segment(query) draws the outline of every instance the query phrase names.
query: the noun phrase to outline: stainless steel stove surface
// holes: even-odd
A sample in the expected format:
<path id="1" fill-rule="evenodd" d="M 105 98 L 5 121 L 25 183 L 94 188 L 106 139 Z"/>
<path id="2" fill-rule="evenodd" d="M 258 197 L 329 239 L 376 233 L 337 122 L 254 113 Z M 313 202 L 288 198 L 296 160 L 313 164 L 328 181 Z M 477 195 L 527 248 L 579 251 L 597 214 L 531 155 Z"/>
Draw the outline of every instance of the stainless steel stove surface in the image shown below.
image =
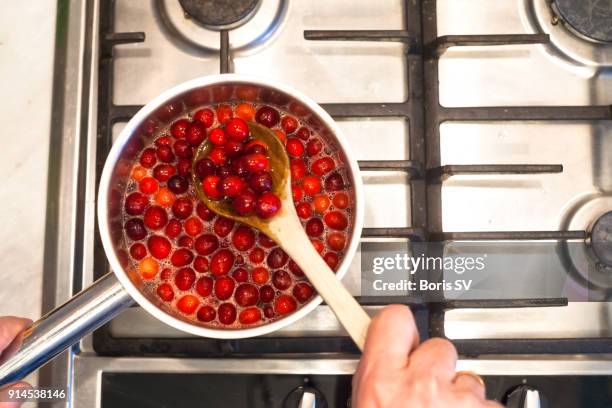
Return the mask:
<path id="1" fill-rule="evenodd" d="M 608 33 L 598 20 L 589 22 L 567 13 L 571 1 L 551 0 L 351 0 L 279 0 L 241 1 L 236 13 L 202 14 L 195 1 L 155 0 L 67 1 L 61 11 L 66 25 L 58 34 L 56 82 L 60 83 L 55 97 L 57 154 L 52 161 L 57 183 L 49 224 L 56 245 L 48 245 L 49 265 L 48 305 L 58 303 L 108 270 L 96 236 L 95 217 L 96 181 L 111 140 L 139 106 L 169 87 L 195 77 L 227 71 L 268 77 L 293 85 L 323 105 L 341 125 L 362 166 L 366 198 L 364 242 L 467 239 L 591 241 L 590 229 L 612 206 L 612 43 L 603 41 Z M 129 309 L 53 363 L 48 371 L 54 383 L 63 382 L 72 386 L 72 406 L 94 407 L 113 373 L 206 373 L 284 375 L 347 375 L 353 372 L 358 356 L 330 310 L 323 304 L 307 317 L 278 333 L 246 343 L 189 338 L 156 320 L 137 307 Z M 458 366 L 491 376 L 498 398 L 525 376 L 611 375 L 612 307 L 609 302 L 576 303 L 544 302 L 549 307 L 535 307 L 539 302 L 521 301 L 513 303 L 454 303 L 435 308 L 415 304 L 422 334 L 443 334 L 456 341 L 464 356 Z M 361 297 L 361 257 L 358 253 L 344 282 L 372 314 L 388 301 Z M 300 352 L 301 360 L 256 352 L 278 347 L 282 353 Z M 599 240 L 610 236 L 607 219 L 599 223 Z M 605 294 L 612 286 L 612 274 L 601 274 Z M 513 375 L 508 385 L 495 379 Z M 238 354 L 249 354 L 257 359 L 237 359 Z M 386 161 L 382 169 L 371 161 Z"/>

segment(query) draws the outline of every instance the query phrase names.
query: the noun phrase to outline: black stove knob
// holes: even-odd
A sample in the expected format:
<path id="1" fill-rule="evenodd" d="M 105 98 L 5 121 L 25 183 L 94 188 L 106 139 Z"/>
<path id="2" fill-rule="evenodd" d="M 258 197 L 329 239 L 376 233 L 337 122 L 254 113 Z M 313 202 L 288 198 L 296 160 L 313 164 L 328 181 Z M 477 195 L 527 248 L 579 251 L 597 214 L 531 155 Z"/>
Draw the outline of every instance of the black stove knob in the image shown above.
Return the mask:
<path id="1" fill-rule="evenodd" d="M 527 385 L 522 385 L 515 388 L 508 393 L 505 398 L 506 408 L 547 408 L 548 406 L 543 395 L 539 390 Z"/>
<path id="2" fill-rule="evenodd" d="M 299 386 L 290 392 L 285 399 L 283 403 L 283 408 L 328 408 L 327 403 L 322 393 L 316 388 L 309 386 Z"/>

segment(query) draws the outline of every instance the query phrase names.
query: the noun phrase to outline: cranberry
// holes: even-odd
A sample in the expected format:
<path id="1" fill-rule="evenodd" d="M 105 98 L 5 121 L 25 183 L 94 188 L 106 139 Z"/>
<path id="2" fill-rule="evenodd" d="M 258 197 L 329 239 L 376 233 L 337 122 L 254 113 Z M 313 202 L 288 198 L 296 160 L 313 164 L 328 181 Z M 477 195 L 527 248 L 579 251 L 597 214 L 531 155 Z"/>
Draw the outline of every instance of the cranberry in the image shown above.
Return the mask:
<path id="1" fill-rule="evenodd" d="M 209 175 L 204 178 L 202 182 L 202 189 L 209 198 L 213 200 L 218 200 L 223 198 L 222 194 L 219 190 L 218 185 L 219 185 L 220 177 L 212 175 Z"/>
<path id="2" fill-rule="evenodd" d="M 321 214 L 325 212 L 329 207 L 331 203 L 331 201 L 328 196 L 324 194 L 321 194 L 314 197 L 313 202 L 314 208 L 317 213 Z"/>
<path id="3" fill-rule="evenodd" d="M 220 177 L 222 179 L 231 175 L 231 169 L 229 166 L 225 165 L 223 166 L 221 166 L 216 169 L 216 175 Z"/>
<path id="4" fill-rule="evenodd" d="M 209 234 L 205 234 L 200 236 L 195 240 L 194 245 L 195 250 L 201 255 L 208 255 L 214 252 L 219 246 L 219 242 L 217 237 L 213 235 Z"/>
<path id="5" fill-rule="evenodd" d="M 176 219 L 171 219 L 167 224 L 165 228 L 165 232 L 166 236 L 170 238 L 174 238 L 178 236 L 181 233 L 182 229 L 182 224 Z"/>
<path id="6" fill-rule="evenodd" d="M 275 194 L 270 192 L 266 192 L 259 196 L 256 202 L 255 209 L 258 216 L 263 219 L 268 219 L 275 215 L 279 211 L 281 207 L 281 201 Z"/>
<path id="7" fill-rule="evenodd" d="M 300 139 L 304 140 L 308 140 L 311 134 L 310 130 L 309 129 L 305 127 L 301 127 L 297 132 L 297 135 Z"/>
<path id="8" fill-rule="evenodd" d="M 219 147 L 217 147 L 212 149 L 208 156 L 213 163 L 218 166 L 223 166 L 227 161 L 227 156 L 224 149 Z"/>
<path id="9" fill-rule="evenodd" d="M 308 156 L 314 156 L 316 155 L 322 150 L 323 146 L 322 142 L 318 139 L 314 139 L 310 141 L 309 141 L 306 146 L 306 152 Z"/>
<path id="10" fill-rule="evenodd" d="M 255 153 L 244 156 L 244 164 L 247 170 L 252 173 L 265 172 L 269 171 L 269 160 L 264 154 Z"/>
<path id="11" fill-rule="evenodd" d="M 255 241 L 255 234 L 252 229 L 246 226 L 239 226 L 233 234 L 232 237 L 232 242 L 235 248 L 241 251 L 245 251 L 249 249 L 254 245 Z"/>
<path id="12" fill-rule="evenodd" d="M 232 273 L 232 277 L 238 282 L 246 282 L 248 279 L 248 272 L 245 268 L 241 267 L 235 269 Z"/>
<path id="13" fill-rule="evenodd" d="M 210 295 L 212 293 L 213 287 L 213 281 L 210 277 L 204 276 L 199 279 L 196 283 L 195 290 L 196 288 L 197 293 L 201 295 L 202 297 L 206 297 Z"/>
<path id="14" fill-rule="evenodd" d="M 219 217 L 214 223 L 213 228 L 214 232 L 220 237 L 225 237 L 230 233 L 234 226 L 234 221 L 230 219 L 223 217 Z"/>
<path id="15" fill-rule="evenodd" d="M 200 256 L 196 256 L 193 262 L 193 268 L 198 272 L 203 273 L 208 271 L 209 269 L 209 262 L 207 258 Z"/>
<path id="16" fill-rule="evenodd" d="M 252 214 L 255 209 L 256 202 L 257 198 L 256 194 L 249 190 L 244 190 L 232 201 L 232 205 L 234 209 L 239 215 L 246 216 Z"/>
<path id="17" fill-rule="evenodd" d="M 290 165 L 291 181 L 294 183 L 300 182 L 305 175 L 307 171 L 307 167 L 303 160 L 298 159 L 294 159 L 290 161 Z"/>
<path id="18" fill-rule="evenodd" d="M 267 146 L 264 146 L 263 143 L 258 140 L 253 140 L 247 144 L 246 151 L 247 154 L 265 154 L 267 151 Z"/>
<path id="19" fill-rule="evenodd" d="M 176 194 L 181 194 L 186 192 L 188 188 L 188 181 L 184 178 L 180 176 L 176 175 L 170 178 L 167 183 L 167 188 L 168 186 L 169 190 Z"/>
<path id="20" fill-rule="evenodd" d="M 128 237 L 133 240 L 136 241 L 142 240 L 146 237 L 147 233 L 145 226 L 142 220 L 138 218 L 132 218 L 125 223 L 124 228 Z"/>
<path id="21" fill-rule="evenodd" d="M 156 146 L 168 146 L 171 144 L 171 140 L 169 136 L 162 136 L 158 138 L 154 142 Z"/>
<path id="22" fill-rule="evenodd" d="M 256 121 L 257 122 L 269 128 L 274 127 L 280 121 L 280 116 L 277 110 L 269 106 L 263 106 L 257 110 L 255 117 Z"/>
<path id="23" fill-rule="evenodd" d="M 179 238 L 177 243 L 179 247 L 192 248 L 193 248 L 193 240 L 191 237 L 187 236 L 183 236 Z"/>
<path id="24" fill-rule="evenodd" d="M 165 237 L 154 235 L 148 239 L 147 244 L 149 250 L 152 256 L 158 259 L 163 259 L 167 258 L 170 253 L 172 246 L 170 242 Z"/>
<path id="25" fill-rule="evenodd" d="M 185 119 L 179 119 L 173 123 L 170 129 L 171 134 L 177 139 L 181 139 L 186 137 L 186 131 L 190 124 L 189 120 Z"/>
<path id="26" fill-rule="evenodd" d="M 178 300 L 176 305 L 179 310 L 186 314 L 192 314 L 196 309 L 199 305 L 199 300 L 194 296 L 189 294 L 184 296 Z"/>
<path id="27" fill-rule="evenodd" d="M 201 221 L 196 217 L 191 217 L 186 220 L 184 225 L 185 231 L 187 234 L 193 237 L 198 235 L 202 232 L 203 228 L 203 225 Z"/>
<path id="28" fill-rule="evenodd" d="M 339 258 L 335 253 L 331 252 L 327 252 L 323 257 L 323 258 L 330 268 L 334 270 L 338 266 L 339 260 Z"/>
<path id="29" fill-rule="evenodd" d="M 160 279 L 163 281 L 167 281 L 172 276 L 172 272 L 173 272 L 171 268 L 164 268 L 160 274 Z"/>
<path id="30" fill-rule="evenodd" d="M 183 268 L 179 269 L 175 276 L 174 282 L 176 287 L 181 290 L 188 290 L 192 287 L 196 277 L 195 273 L 192 268 Z"/>
<path id="31" fill-rule="evenodd" d="M 175 160 L 175 156 L 172 150 L 169 146 L 162 146 L 158 147 L 156 152 L 157 158 L 161 161 L 166 163 L 170 163 L 174 161 Z"/>
<path id="32" fill-rule="evenodd" d="M 189 264 L 193 261 L 193 253 L 188 249 L 184 248 L 180 248 L 175 250 L 171 257 L 171 261 L 172 265 L 177 266 L 185 266 Z"/>
<path id="33" fill-rule="evenodd" d="M 187 177 L 190 176 L 192 164 L 190 159 L 186 159 L 182 158 L 178 161 L 177 166 L 177 174 L 183 177 Z"/>
<path id="34" fill-rule="evenodd" d="M 201 109 L 196 112 L 193 116 L 194 120 L 195 120 L 201 123 L 207 128 L 209 128 L 214 122 L 215 117 L 214 113 L 211 109 L 205 108 L 206 109 Z"/>
<path id="35" fill-rule="evenodd" d="M 180 158 L 191 159 L 193 156 L 193 152 L 191 147 L 185 140 L 181 139 L 180 139 L 175 142 L 173 147 L 174 149 L 174 153 Z"/>
<path id="36" fill-rule="evenodd" d="M 266 268 L 262 267 L 257 267 L 252 270 L 251 275 L 252 278 L 254 282 L 261 285 L 261 284 L 265 284 L 269 279 L 269 272 Z"/>
<path id="37" fill-rule="evenodd" d="M 311 242 L 313 246 L 318 253 L 322 253 L 323 249 L 324 249 L 324 245 L 321 241 L 317 240 L 311 240 Z"/>
<path id="38" fill-rule="evenodd" d="M 266 303 L 271 301 L 274 299 L 275 293 L 274 288 L 270 285 L 263 285 L 259 290 L 259 296 L 262 302 Z"/>
<path id="39" fill-rule="evenodd" d="M 151 168 L 155 165 L 157 161 L 156 154 L 156 150 L 153 148 L 146 148 L 141 154 L 140 159 L 139 161 L 142 166 L 146 168 Z"/>
<path id="40" fill-rule="evenodd" d="M 304 151 L 304 147 L 302 143 L 299 139 L 295 138 L 290 138 L 287 140 L 286 147 L 287 151 L 290 156 L 295 157 L 300 157 L 303 155 Z"/>
<path id="41" fill-rule="evenodd" d="M 259 232 L 259 244 L 264 247 L 267 248 L 271 248 L 275 246 L 276 246 L 276 242 L 263 233 Z"/>
<path id="42" fill-rule="evenodd" d="M 226 325 L 230 325 L 235 321 L 236 317 L 236 309 L 234 305 L 230 303 L 222 303 L 218 308 L 218 318 L 221 323 Z"/>
<path id="43" fill-rule="evenodd" d="M 334 160 L 330 157 L 324 157 L 315 161 L 312 165 L 312 172 L 319 176 L 322 176 L 333 170 L 335 168 L 335 164 Z"/>
<path id="44" fill-rule="evenodd" d="M 243 142 L 249 135 L 249 128 L 246 122 L 239 118 L 232 118 L 226 125 L 226 132 L 229 139 L 239 142 Z"/>
<path id="45" fill-rule="evenodd" d="M 270 319 L 274 317 L 275 315 L 274 308 L 270 305 L 265 305 L 263 311 L 264 309 L 264 314 L 266 318 Z"/>
<path id="46" fill-rule="evenodd" d="M 329 175 L 326 179 L 324 185 L 326 190 L 329 191 L 339 191 L 343 189 L 344 189 L 344 181 L 342 177 L 339 173 L 335 172 Z"/>
<path id="47" fill-rule="evenodd" d="M 287 262 L 289 258 L 287 254 L 280 248 L 276 247 L 269 254 L 267 258 L 267 265 L 273 269 L 277 269 L 283 267 Z"/>
<path id="48" fill-rule="evenodd" d="M 255 263 L 260 263 L 264 260 L 265 252 L 260 248 L 255 248 L 250 252 L 249 257 L 249 259 L 252 263 L 257 264 Z"/>
<path id="49" fill-rule="evenodd" d="M 173 193 L 167 188 L 165 187 L 161 187 L 155 197 L 155 199 L 156 203 L 164 207 L 171 207 L 175 201 L 175 197 Z"/>
<path id="50" fill-rule="evenodd" d="M 231 165 L 231 169 L 232 173 L 240 177 L 245 177 L 249 174 L 249 170 L 247 169 L 245 157 L 241 157 L 236 160 L 232 161 Z"/>
<path id="51" fill-rule="evenodd" d="M 256 307 L 251 307 L 241 311 L 239 315 L 239 322 L 242 324 L 253 324 L 261 320 L 261 314 L 260 310 Z"/>
<path id="52" fill-rule="evenodd" d="M 320 236 L 323 232 L 324 230 L 324 226 L 322 221 L 318 218 L 312 218 L 307 222 L 306 227 L 305 229 L 307 234 L 312 237 L 316 237 Z"/>
<path id="53" fill-rule="evenodd" d="M 348 207 L 349 199 L 347 194 L 343 193 L 338 193 L 333 197 L 332 202 L 335 207 L 340 209 L 344 209 Z"/>
<path id="54" fill-rule="evenodd" d="M 242 190 L 246 187 L 246 183 L 240 178 L 236 176 L 228 176 L 220 180 L 219 189 L 222 194 L 229 198 L 233 198 L 238 196 Z"/>
<path id="55" fill-rule="evenodd" d="M 258 173 L 252 175 L 249 179 L 249 185 L 254 192 L 260 194 L 271 190 L 273 181 L 271 175 L 268 173 Z"/>
<path id="56" fill-rule="evenodd" d="M 138 192 L 133 192 L 126 197 L 125 204 L 125 210 L 127 214 L 132 215 L 138 215 L 143 213 L 145 208 L 149 202 L 148 198 L 144 195 Z"/>
<path id="57" fill-rule="evenodd" d="M 311 176 L 307 176 L 303 178 L 302 182 L 302 186 L 304 190 L 305 193 L 311 196 L 315 195 L 321 191 L 321 185 L 320 181 L 317 177 Z"/>
<path id="58" fill-rule="evenodd" d="M 166 284 L 168 283 L 163 283 L 159 285 L 157 289 L 157 293 L 160 298 L 165 301 L 171 301 L 174 297 L 174 292 L 171 286 L 172 285 Z"/>
<path id="59" fill-rule="evenodd" d="M 234 296 L 237 304 L 243 307 L 252 306 L 256 304 L 259 298 L 259 291 L 253 284 L 243 283 L 237 287 Z"/>
<path id="60" fill-rule="evenodd" d="M 292 260 L 290 260 L 289 263 L 289 270 L 297 277 L 303 277 L 304 275 L 304 273 L 300 267 Z"/>
<path id="61" fill-rule="evenodd" d="M 214 292 L 216 297 L 220 300 L 226 300 L 230 298 L 234 292 L 235 284 L 232 278 L 225 276 L 223 276 L 215 280 L 214 287 Z"/>
<path id="62" fill-rule="evenodd" d="M 281 125 L 282 129 L 288 134 L 294 133 L 298 126 L 298 121 L 294 118 L 288 115 L 282 118 Z"/>
<path id="63" fill-rule="evenodd" d="M 235 258 L 231 251 L 225 249 L 221 249 L 212 256 L 210 263 L 210 270 L 213 275 L 218 276 L 224 275 L 228 273 L 231 269 L 234 263 Z"/>
<path id="64" fill-rule="evenodd" d="M 229 140 L 231 141 L 227 141 L 224 145 L 224 150 L 227 156 L 231 158 L 240 155 L 243 151 L 244 149 L 244 145 L 240 142 Z"/>
<path id="65" fill-rule="evenodd" d="M 232 107 L 228 105 L 219 105 L 216 110 L 218 121 L 222 124 L 226 124 L 229 122 L 233 115 Z"/>
<path id="66" fill-rule="evenodd" d="M 292 296 L 283 294 L 279 296 L 276 300 L 274 304 L 274 308 L 277 313 L 281 315 L 285 315 L 291 313 L 297 308 L 297 304 L 295 300 Z"/>
<path id="67" fill-rule="evenodd" d="M 343 230 L 347 228 L 348 224 L 348 220 L 346 216 L 342 212 L 338 211 L 332 211 L 324 215 L 324 221 L 327 226 L 333 229 L 338 230 Z"/>
<path id="68" fill-rule="evenodd" d="M 130 248 L 130 255 L 136 260 L 140 260 L 146 256 L 147 255 L 147 251 L 145 246 L 141 243 L 134 243 Z"/>
<path id="69" fill-rule="evenodd" d="M 311 216 L 312 212 L 311 204 L 307 203 L 300 203 L 296 208 L 296 212 L 299 217 L 303 219 L 307 219 Z"/>
<path id="70" fill-rule="evenodd" d="M 214 217 L 214 213 L 207 207 L 201 202 L 199 202 L 196 208 L 196 212 L 201 219 L 205 221 L 211 221 Z"/>
<path id="71" fill-rule="evenodd" d="M 216 312 L 214 308 L 209 305 L 204 305 L 198 310 L 197 315 L 197 319 L 200 321 L 205 322 L 209 322 L 215 319 L 216 315 Z"/>
<path id="72" fill-rule="evenodd" d="M 168 219 L 166 212 L 162 207 L 158 206 L 152 206 L 148 208 L 144 215 L 144 223 L 148 228 L 156 230 L 163 227 L 167 223 Z"/>
<path id="73" fill-rule="evenodd" d="M 297 185 L 294 185 L 290 188 L 292 188 L 292 197 L 294 202 L 298 202 L 301 201 L 304 195 L 304 191 L 301 187 Z"/>
<path id="74" fill-rule="evenodd" d="M 167 182 L 170 178 L 172 176 L 176 173 L 176 169 L 174 166 L 167 164 L 160 164 L 155 167 L 153 172 L 153 176 L 158 180 L 162 182 Z"/>
<path id="75" fill-rule="evenodd" d="M 185 140 L 192 146 L 197 146 L 201 144 L 204 139 L 206 135 L 206 130 L 203 124 L 197 121 L 191 123 L 191 124 L 187 129 Z"/>
<path id="76" fill-rule="evenodd" d="M 301 303 L 305 302 L 311 298 L 314 292 L 312 286 L 305 282 L 300 282 L 295 285 L 293 289 L 293 296 Z"/>
<path id="77" fill-rule="evenodd" d="M 210 132 L 209 139 L 211 143 L 217 146 L 222 146 L 225 144 L 226 140 L 226 136 L 224 130 L 221 128 L 215 128 Z"/>
<path id="78" fill-rule="evenodd" d="M 144 177 L 139 183 L 139 190 L 143 193 L 147 194 L 151 194 L 155 193 L 158 189 L 158 182 L 152 177 Z"/>
<path id="79" fill-rule="evenodd" d="M 346 244 L 346 238 L 344 234 L 339 232 L 331 232 L 327 237 L 327 243 L 330 248 L 336 251 L 340 251 L 343 250 Z"/>
<path id="80" fill-rule="evenodd" d="M 288 272 L 287 272 L 283 270 L 279 270 L 274 273 L 272 277 L 272 282 L 274 286 L 275 287 L 280 290 L 284 290 L 290 287 L 292 282 L 292 279 Z"/>
<path id="81" fill-rule="evenodd" d="M 208 158 L 204 158 L 197 161 L 195 165 L 195 173 L 200 179 L 204 179 L 207 176 L 215 174 L 215 166 L 213 162 Z"/>

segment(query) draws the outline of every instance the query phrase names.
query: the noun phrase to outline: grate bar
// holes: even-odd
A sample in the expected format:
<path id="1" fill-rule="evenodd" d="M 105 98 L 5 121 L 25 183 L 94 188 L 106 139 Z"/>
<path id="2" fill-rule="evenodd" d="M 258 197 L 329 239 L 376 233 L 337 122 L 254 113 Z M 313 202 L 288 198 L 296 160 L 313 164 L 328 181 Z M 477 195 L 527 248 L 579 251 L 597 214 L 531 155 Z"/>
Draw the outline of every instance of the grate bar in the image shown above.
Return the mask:
<path id="1" fill-rule="evenodd" d="M 448 48 L 458 46 L 489 46 L 510 45 L 533 44 L 547 44 L 550 40 L 549 35 L 545 34 L 506 34 L 502 35 L 449 35 L 438 37 L 433 43 L 432 49 L 435 57 L 441 57 Z"/>
<path id="2" fill-rule="evenodd" d="M 332 117 L 337 118 L 364 117 L 408 117 L 408 103 L 334 103 L 320 104 Z"/>
<path id="3" fill-rule="evenodd" d="M 536 174 L 559 173 L 563 172 L 563 166 L 559 164 L 552 165 L 536 164 L 506 164 L 497 165 L 488 164 L 484 165 L 446 165 L 429 170 L 429 176 L 439 181 L 444 180 L 454 175 L 478 175 L 497 174 L 508 175 L 513 174 L 517 175 L 530 174 Z"/>
<path id="4" fill-rule="evenodd" d="M 424 173 L 423 168 L 423 164 L 419 162 L 408 160 L 381 160 L 379 161 L 371 160 L 363 161 L 358 161 L 359 168 L 363 171 L 389 171 L 396 170 L 407 171 L 413 179 L 422 177 Z"/>
<path id="5" fill-rule="evenodd" d="M 532 299 L 492 299 L 472 300 L 468 299 L 462 300 L 447 300 L 442 303 L 442 308 L 450 310 L 455 309 L 482 308 L 486 308 L 490 309 L 495 308 L 512 308 L 535 307 L 560 307 L 567 306 L 568 302 L 567 298 L 536 298 Z"/>
<path id="6" fill-rule="evenodd" d="M 508 240 L 582 240 L 586 239 L 587 235 L 586 231 L 573 230 L 571 231 L 492 231 L 470 232 L 439 232 L 430 234 L 431 241 L 455 241 Z"/>
<path id="7" fill-rule="evenodd" d="M 127 121 L 131 119 L 142 107 L 142 105 L 113 105 L 109 110 L 109 120 L 111 124 Z"/>
<path id="8" fill-rule="evenodd" d="M 608 105 L 601 105 L 599 106 L 528 106 L 522 107 L 518 106 L 508 107 L 440 107 L 440 114 L 439 119 L 440 123 L 447 121 L 495 121 L 536 120 L 547 121 L 554 120 L 575 121 L 582 120 L 586 121 L 601 120 L 612 120 L 612 106 Z"/>
<path id="9" fill-rule="evenodd" d="M 362 233 L 362 238 L 408 238 L 412 241 L 424 241 L 426 237 L 424 230 L 420 228 L 403 227 L 401 228 L 363 228 Z"/>
<path id="10" fill-rule="evenodd" d="M 541 354 L 579 354 L 612 353 L 612 341 L 607 337 L 600 337 L 598 338 L 556 338 L 546 339 L 542 338 L 534 339 L 475 339 L 451 340 L 457 349 L 460 355 L 467 356 L 473 356 L 493 354 L 524 354 L 528 355 Z"/>
<path id="11" fill-rule="evenodd" d="M 145 42 L 145 32 L 121 32 L 119 33 L 108 33 L 104 35 L 100 44 L 100 52 L 102 58 L 112 58 L 113 47 L 116 45 L 125 44 Z"/>
<path id="12" fill-rule="evenodd" d="M 318 41 L 366 41 L 389 42 L 401 42 L 413 45 L 417 43 L 408 30 L 304 30 L 304 39 Z"/>

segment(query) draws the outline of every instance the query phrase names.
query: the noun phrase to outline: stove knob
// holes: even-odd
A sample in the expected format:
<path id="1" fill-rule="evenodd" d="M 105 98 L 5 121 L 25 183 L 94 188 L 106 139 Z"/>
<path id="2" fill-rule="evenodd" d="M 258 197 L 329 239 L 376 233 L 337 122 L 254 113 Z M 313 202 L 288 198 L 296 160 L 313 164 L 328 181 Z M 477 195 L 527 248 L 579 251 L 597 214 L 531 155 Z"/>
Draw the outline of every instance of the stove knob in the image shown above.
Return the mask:
<path id="1" fill-rule="evenodd" d="M 316 399 L 316 394 L 310 391 L 305 390 L 303 394 L 300 402 L 298 408 L 317 408 Z"/>
<path id="2" fill-rule="evenodd" d="M 285 399 L 283 404 L 283 408 L 327 408 L 328 406 L 323 394 L 316 388 L 309 386 L 299 386 L 290 392 Z"/>
<path id="3" fill-rule="evenodd" d="M 547 406 L 545 399 L 542 393 L 536 389 L 527 385 L 520 385 L 506 395 L 506 408 L 546 408 Z"/>

